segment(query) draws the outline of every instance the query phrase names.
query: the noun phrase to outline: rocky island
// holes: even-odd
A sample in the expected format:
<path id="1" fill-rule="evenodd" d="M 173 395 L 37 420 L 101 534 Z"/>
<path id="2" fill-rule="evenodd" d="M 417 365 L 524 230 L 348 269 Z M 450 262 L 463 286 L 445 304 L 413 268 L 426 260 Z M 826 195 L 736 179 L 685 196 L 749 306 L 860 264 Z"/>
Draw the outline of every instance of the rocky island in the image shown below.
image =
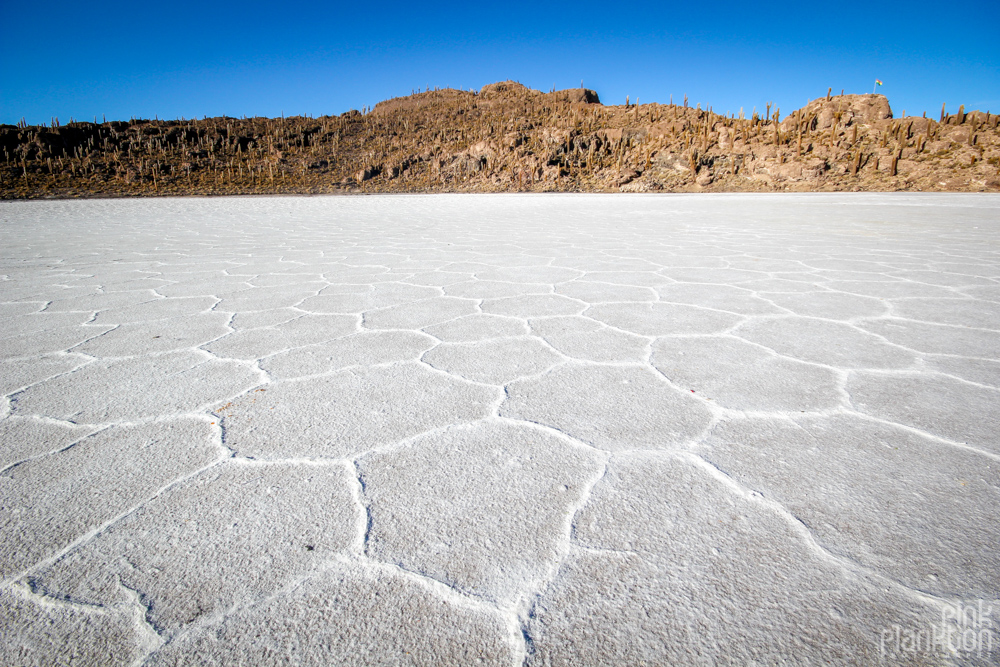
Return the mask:
<path id="1" fill-rule="evenodd" d="M 1000 191 L 1000 133 L 996 114 L 962 109 L 936 118 L 895 116 L 884 95 L 825 95 L 784 116 L 777 107 L 725 115 L 687 103 L 603 105 L 594 91 L 582 88 L 543 93 L 509 81 L 487 85 L 477 92 L 452 89 L 431 90 L 381 102 L 370 109 L 323 117 L 181 119 L 61 123 L 55 118 L 49 126 L 0 126 L 0 199 L 185 195 L 459 192 L 579 192 Z"/>

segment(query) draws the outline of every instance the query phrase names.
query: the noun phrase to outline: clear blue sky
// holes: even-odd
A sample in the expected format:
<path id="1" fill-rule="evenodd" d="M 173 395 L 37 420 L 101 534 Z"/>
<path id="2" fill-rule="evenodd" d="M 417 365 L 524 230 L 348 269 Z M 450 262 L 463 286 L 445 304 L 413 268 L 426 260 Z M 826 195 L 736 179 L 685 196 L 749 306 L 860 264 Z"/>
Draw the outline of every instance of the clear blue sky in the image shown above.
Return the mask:
<path id="1" fill-rule="evenodd" d="M 1000 1 L 823 3 L 767 2 L 618 3 L 510 1 L 489 6 L 478 2 L 369 2 L 333 3 L 180 1 L 161 3 L 133 1 L 26 3 L 0 0 L 4 60 L 0 72 L 0 123 L 14 123 L 23 116 L 30 123 L 76 119 L 147 117 L 336 114 L 429 86 L 475 88 L 498 80 L 513 79 L 540 90 L 585 86 L 596 90 L 605 104 L 623 104 L 626 95 L 643 102 L 689 99 L 722 113 L 777 103 L 784 115 L 828 90 L 868 93 L 878 77 L 895 113 L 938 115 L 941 105 L 1000 112 Z"/>

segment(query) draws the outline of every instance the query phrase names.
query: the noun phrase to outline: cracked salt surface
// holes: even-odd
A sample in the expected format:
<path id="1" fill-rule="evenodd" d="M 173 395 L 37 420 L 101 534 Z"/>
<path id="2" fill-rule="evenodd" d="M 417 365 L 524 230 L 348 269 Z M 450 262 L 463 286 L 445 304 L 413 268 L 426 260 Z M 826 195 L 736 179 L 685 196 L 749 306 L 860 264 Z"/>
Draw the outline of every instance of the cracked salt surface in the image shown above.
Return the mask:
<path id="1" fill-rule="evenodd" d="M 0 203 L 0 664 L 583 664 L 785 663 L 1000 664 L 1000 620 L 978 618 L 979 645 L 904 647 L 894 635 L 966 630 L 941 621 L 956 604 L 1000 606 L 1000 200 L 993 195 L 467 196 L 182 199 Z"/>

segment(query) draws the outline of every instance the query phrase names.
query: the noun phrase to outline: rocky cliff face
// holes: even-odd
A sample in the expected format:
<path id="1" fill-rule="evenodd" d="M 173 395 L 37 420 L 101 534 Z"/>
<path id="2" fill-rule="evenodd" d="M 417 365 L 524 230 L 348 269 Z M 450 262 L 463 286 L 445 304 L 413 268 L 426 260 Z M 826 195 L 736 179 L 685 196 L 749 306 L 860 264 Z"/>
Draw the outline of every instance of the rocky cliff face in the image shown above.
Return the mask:
<path id="1" fill-rule="evenodd" d="M 436 90 L 381 102 L 369 111 L 316 118 L 249 119 L 217 118 L 199 120 L 78 123 L 54 127 L 0 126 L 0 197 L 347 192 L 654 191 L 909 190 L 1000 191 L 1000 133 L 997 116 L 976 111 L 938 118 L 894 118 L 885 96 L 847 95 L 819 98 L 781 119 L 779 110 L 742 119 L 677 105 L 603 106 L 595 92 L 583 88 L 543 93 L 510 81 L 488 85 L 479 91 Z"/>

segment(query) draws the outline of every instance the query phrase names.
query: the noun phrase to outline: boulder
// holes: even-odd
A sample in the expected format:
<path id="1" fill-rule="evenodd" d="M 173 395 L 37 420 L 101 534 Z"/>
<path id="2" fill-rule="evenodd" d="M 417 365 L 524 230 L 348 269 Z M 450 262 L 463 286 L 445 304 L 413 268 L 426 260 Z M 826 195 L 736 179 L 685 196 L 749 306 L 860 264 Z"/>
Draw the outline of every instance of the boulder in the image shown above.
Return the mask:
<path id="1" fill-rule="evenodd" d="M 531 92 L 530 89 L 520 83 L 509 80 L 486 85 L 482 87 L 479 93 L 480 96 L 489 99 L 509 95 L 522 95 Z"/>
<path id="2" fill-rule="evenodd" d="M 489 158 L 496 154 L 495 153 L 487 141 L 480 141 L 468 147 L 468 154 L 475 159 L 485 158 Z"/>
<path id="3" fill-rule="evenodd" d="M 801 111 L 804 118 L 816 116 L 816 124 L 813 129 L 822 130 L 832 127 L 839 112 L 841 127 L 854 123 L 873 124 L 879 121 L 892 118 L 892 112 L 886 97 L 878 94 L 866 94 L 862 95 L 844 95 L 831 97 L 829 102 L 825 97 L 810 101 Z M 787 116 L 781 123 L 781 129 L 785 132 L 794 131 L 796 124 L 796 112 Z"/>
<path id="4" fill-rule="evenodd" d="M 622 172 L 614 181 L 614 185 L 619 187 L 627 184 L 637 178 L 640 174 L 633 170 L 627 169 Z"/>
<path id="5" fill-rule="evenodd" d="M 586 89 L 581 87 L 556 91 L 545 95 L 545 98 L 553 101 L 557 101 L 581 104 L 601 104 L 598 94 L 594 90 Z"/>
<path id="6" fill-rule="evenodd" d="M 733 138 L 728 128 L 724 126 L 720 126 L 718 130 L 718 145 L 721 150 L 730 150 L 733 146 Z"/>
<path id="7" fill-rule="evenodd" d="M 656 191 L 663 188 L 660 184 L 655 182 L 650 182 L 643 179 L 641 180 L 635 180 L 619 187 L 620 192 L 640 193 Z"/>
<path id="8" fill-rule="evenodd" d="M 355 182 L 361 183 L 370 180 L 379 174 L 381 170 L 380 167 L 372 166 L 363 169 L 356 173 L 355 178 Z"/>
<path id="9" fill-rule="evenodd" d="M 671 171 L 681 173 L 687 173 L 691 171 L 690 166 L 690 161 L 688 157 L 678 153 L 674 153 L 667 151 L 660 151 L 655 156 L 653 161 L 656 168 L 665 171 Z"/>

